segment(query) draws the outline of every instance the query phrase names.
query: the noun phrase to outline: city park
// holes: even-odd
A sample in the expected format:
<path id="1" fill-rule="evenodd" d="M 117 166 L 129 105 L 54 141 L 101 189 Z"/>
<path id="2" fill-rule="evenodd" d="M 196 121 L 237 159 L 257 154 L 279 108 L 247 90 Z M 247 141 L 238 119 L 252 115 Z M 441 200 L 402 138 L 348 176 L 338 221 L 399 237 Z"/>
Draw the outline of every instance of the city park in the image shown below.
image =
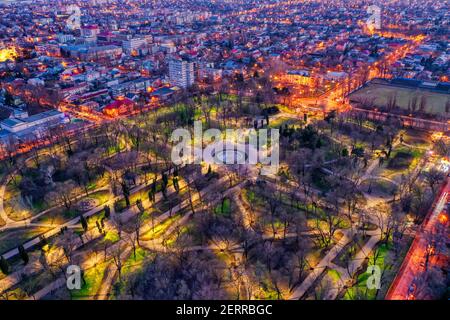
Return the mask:
<path id="1" fill-rule="evenodd" d="M 189 98 L 182 102 L 145 113 L 104 123 L 75 137 L 61 135 L 58 142 L 25 155 L 2 160 L 0 198 L 0 290 L 2 299 L 347 299 L 383 299 L 400 266 L 418 227 L 426 215 L 445 176 L 437 169 L 439 156 L 446 151 L 445 143 L 433 141 L 428 134 L 403 127 L 390 118 L 382 124 L 344 113 L 331 112 L 324 116 L 295 113 L 282 105 L 269 105 L 233 95 L 219 94 Z M 204 163 L 175 166 L 171 160 L 171 133 L 181 127 L 193 130 L 193 121 L 201 121 L 205 129 L 274 128 L 280 132 L 280 167 L 271 175 L 261 175 L 261 165 L 213 165 Z M 75 264 L 82 269 L 82 287 L 77 290 L 68 290 L 66 268 Z M 368 266 L 378 266 L 381 271 L 380 287 L 367 287 Z M 431 289 L 439 291 L 439 275 L 431 269 L 423 275 L 437 284 Z M 430 289 L 423 287 L 416 295 L 430 296 Z"/>

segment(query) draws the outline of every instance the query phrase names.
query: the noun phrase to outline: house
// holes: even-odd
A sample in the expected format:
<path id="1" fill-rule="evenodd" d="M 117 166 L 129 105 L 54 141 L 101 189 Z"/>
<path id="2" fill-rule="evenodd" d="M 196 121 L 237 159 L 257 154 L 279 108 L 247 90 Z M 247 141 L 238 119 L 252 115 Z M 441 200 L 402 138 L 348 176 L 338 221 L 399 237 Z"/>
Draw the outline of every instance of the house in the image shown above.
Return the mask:
<path id="1" fill-rule="evenodd" d="M 125 97 L 119 97 L 118 99 L 104 107 L 103 109 L 103 113 L 108 116 L 113 118 L 119 116 L 129 114 L 134 111 L 135 102 Z"/>
<path id="2" fill-rule="evenodd" d="M 307 85 L 311 85 L 312 83 L 312 79 L 311 74 L 309 71 L 305 70 L 289 70 L 283 78 L 286 81 L 293 84 Z"/>
<path id="3" fill-rule="evenodd" d="M 19 117 L 13 116 L 0 122 L 0 127 L 5 130 L 12 133 L 17 133 L 27 129 L 48 126 L 51 124 L 56 124 L 61 122 L 65 117 L 64 113 L 56 110 L 52 110 L 29 116 L 21 113 Z"/>
<path id="4" fill-rule="evenodd" d="M 155 97 L 161 100 L 168 100 L 175 92 L 176 91 L 170 88 L 164 87 L 163 87 L 152 92 L 150 96 Z"/>

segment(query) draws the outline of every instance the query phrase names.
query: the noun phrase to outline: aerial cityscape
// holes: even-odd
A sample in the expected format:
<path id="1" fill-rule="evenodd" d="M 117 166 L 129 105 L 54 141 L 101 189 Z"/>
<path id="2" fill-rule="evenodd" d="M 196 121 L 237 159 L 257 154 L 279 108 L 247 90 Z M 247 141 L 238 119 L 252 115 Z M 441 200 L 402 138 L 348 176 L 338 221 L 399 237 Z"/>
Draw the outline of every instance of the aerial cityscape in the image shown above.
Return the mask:
<path id="1" fill-rule="evenodd" d="M 450 130 L 450 2 L 442 0 L 48 0 L 20 1 L 0 1 L 0 300 L 449 300 Z M 181 309 L 184 314 L 210 311 Z"/>

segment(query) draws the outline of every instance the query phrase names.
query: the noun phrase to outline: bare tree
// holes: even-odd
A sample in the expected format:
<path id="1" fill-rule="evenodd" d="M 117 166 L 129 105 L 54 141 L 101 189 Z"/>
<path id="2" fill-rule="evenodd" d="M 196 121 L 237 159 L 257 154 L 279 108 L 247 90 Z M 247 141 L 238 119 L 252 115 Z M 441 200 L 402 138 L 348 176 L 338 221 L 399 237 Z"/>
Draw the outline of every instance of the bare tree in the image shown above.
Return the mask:
<path id="1" fill-rule="evenodd" d="M 120 283 L 121 281 L 122 283 L 122 277 L 123 259 L 124 249 L 121 242 L 120 242 L 113 246 L 111 250 L 111 254 L 114 264 L 116 267 L 118 274 Z"/>
<path id="2" fill-rule="evenodd" d="M 64 205 L 68 211 L 71 208 L 73 199 L 77 192 L 78 191 L 75 182 L 71 180 L 68 180 L 63 182 L 57 182 L 53 191 L 49 192 L 45 197 L 46 201 L 58 205 Z"/>
<path id="3" fill-rule="evenodd" d="M 425 180 L 430 188 L 434 196 L 437 192 L 437 187 L 441 184 L 445 177 L 444 173 L 441 171 L 433 168 L 428 171 L 423 173 Z"/>
<path id="4" fill-rule="evenodd" d="M 132 233 L 125 233 L 124 240 L 125 238 L 126 243 L 127 243 L 132 247 L 134 259 L 136 259 L 136 250 L 138 245 L 138 240 L 137 236 L 135 232 L 130 232 Z"/>

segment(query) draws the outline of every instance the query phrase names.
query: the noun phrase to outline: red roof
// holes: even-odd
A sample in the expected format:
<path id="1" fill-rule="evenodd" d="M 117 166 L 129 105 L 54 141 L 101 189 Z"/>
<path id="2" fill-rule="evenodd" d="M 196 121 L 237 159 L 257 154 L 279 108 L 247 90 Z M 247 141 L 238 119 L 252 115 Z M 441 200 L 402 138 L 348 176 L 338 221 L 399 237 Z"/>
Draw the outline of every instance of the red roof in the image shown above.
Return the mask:
<path id="1" fill-rule="evenodd" d="M 109 104 L 103 109 L 108 110 L 118 109 L 122 107 L 131 107 L 135 104 L 134 103 L 131 99 L 126 98 L 122 98 L 117 100 Z"/>

